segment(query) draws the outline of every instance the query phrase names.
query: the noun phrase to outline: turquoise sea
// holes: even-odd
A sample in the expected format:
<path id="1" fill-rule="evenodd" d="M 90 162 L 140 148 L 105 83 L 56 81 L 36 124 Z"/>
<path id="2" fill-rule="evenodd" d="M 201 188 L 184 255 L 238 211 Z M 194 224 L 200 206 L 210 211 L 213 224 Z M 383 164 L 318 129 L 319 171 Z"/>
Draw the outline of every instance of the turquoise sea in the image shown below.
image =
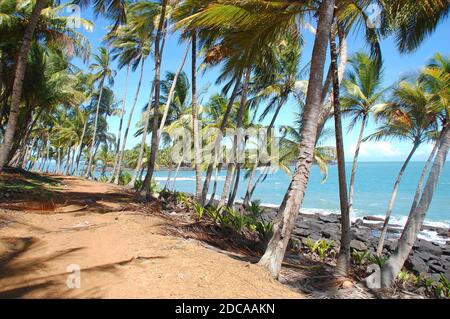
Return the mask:
<path id="1" fill-rule="evenodd" d="M 367 215 L 384 216 L 395 179 L 402 164 L 401 162 L 362 162 L 358 164 L 355 187 L 353 219 Z M 322 184 L 322 176 L 317 166 L 313 166 L 306 196 L 301 211 L 305 213 L 339 213 L 337 165 L 330 165 L 328 180 Z M 406 221 L 420 174 L 425 162 L 411 162 L 402 179 L 393 213 L 392 222 L 402 224 Z M 431 205 L 426 217 L 428 224 L 440 226 L 450 226 L 450 166 L 447 161 L 442 174 Z M 264 183 L 260 184 L 256 190 L 253 199 L 259 199 L 263 205 L 278 206 L 282 200 L 291 178 L 280 170 L 268 176 Z M 176 190 L 193 193 L 195 188 L 195 175 L 193 171 L 180 171 L 175 186 Z M 157 171 L 154 176 L 157 182 L 164 186 L 168 171 Z M 220 196 L 226 172 L 224 169 L 220 174 L 217 195 Z M 244 195 L 248 181 L 242 178 L 238 194 L 240 198 Z M 350 175 L 351 163 L 346 166 L 348 176 Z"/>

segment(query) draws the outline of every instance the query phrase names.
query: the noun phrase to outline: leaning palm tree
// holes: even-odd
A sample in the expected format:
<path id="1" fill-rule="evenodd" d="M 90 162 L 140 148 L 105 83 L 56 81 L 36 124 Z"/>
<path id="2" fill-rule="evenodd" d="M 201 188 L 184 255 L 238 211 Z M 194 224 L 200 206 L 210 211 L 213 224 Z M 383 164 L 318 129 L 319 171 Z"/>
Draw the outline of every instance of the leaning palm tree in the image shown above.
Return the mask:
<path id="1" fill-rule="evenodd" d="M 424 222 L 425 216 L 429 208 L 448 154 L 450 146 L 450 120 L 449 116 L 450 112 L 450 59 L 442 57 L 441 55 L 436 55 L 429 65 L 424 69 L 418 78 L 432 98 L 432 107 L 438 119 L 439 127 L 439 138 L 425 165 L 417 187 L 416 194 L 420 192 L 420 195 L 414 197 L 409 216 L 395 250 L 381 269 L 376 270 L 373 274 L 366 279 L 366 283 L 369 288 L 391 287 L 395 279 L 402 268 L 411 251 Z M 428 177 L 422 190 L 422 185 L 425 180 L 425 176 L 428 172 Z"/>
<path id="2" fill-rule="evenodd" d="M 114 82 L 114 77 L 116 73 L 110 66 L 111 59 L 109 51 L 104 47 L 99 48 L 99 53 L 94 55 L 94 59 L 96 62 L 90 65 L 90 69 L 94 74 L 94 82 L 99 82 L 98 86 L 99 94 L 97 104 L 93 129 L 93 133 L 91 145 L 91 149 L 90 153 L 86 172 L 85 176 L 88 177 L 90 173 L 94 154 L 94 150 L 96 142 L 97 127 L 98 123 L 99 111 L 102 98 L 105 81 L 108 81 L 111 86 Z"/>
<path id="3" fill-rule="evenodd" d="M 342 107 L 344 114 L 351 116 L 351 121 L 349 126 L 349 130 L 353 129 L 359 121 L 361 125 L 356 145 L 352 167 L 349 188 L 349 198 L 348 203 L 350 214 L 353 207 L 353 201 L 356 172 L 361 144 L 364 136 L 364 131 L 367 125 L 370 116 L 372 112 L 383 105 L 380 102 L 385 91 L 382 87 L 382 70 L 377 60 L 368 56 L 367 54 L 359 52 L 355 54 L 348 60 L 351 67 L 342 83 L 344 89 L 344 93 L 341 99 Z"/>
<path id="4" fill-rule="evenodd" d="M 128 4 L 127 19 L 127 23 L 112 31 L 106 37 L 107 41 L 111 43 L 113 47 L 112 52 L 114 59 L 118 59 L 120 67 L 130 66 L 133 72 L 140 66 L 139 79 L 134 99 L 128 117 L 127 124 L 123 138 L 123 142 L 121 144 L 122 132 L 122 124 L 123 118 L 121 119 L 117 139 L 116 157 L 113 172 L 110 180 L 114 179 L 114 183 L 118 184 L 121 171 L 122 160 L 128 137 L 131 122 L 140 92 L 144 70 L 145 62 L 151 51 L 151 44 L 153 40 L 153 34 L 154 24 L 150 22 L 158 12 L 159 5 L 151 2 L 141 2 Z M 122 108 L 122 118 L 125 113 L 125 101 L 123 101 Z"/>
<path id="5" fill-rule="evenodd" d="M 378 109 L 375 115 L 386 122 L 374 133 L 368 136 L 365 140 L 398 139 L 411 141 L 413 146 L 399 172 L 390 198 L 386 215 L 376 251 L 378 255 L 381 255 L 383 249 L 385 236 L 401 180 L 407 166 L 419 146 L 423 143 L 435 137 L 436 127 L 436 119 L 432 107 L 431 95 L 424 90 L 423 86 L 419 83 L 411 84 L 407 82 L 401 82 L 394 92 L 394 102 L 387 104 L 384 108 Z"/>

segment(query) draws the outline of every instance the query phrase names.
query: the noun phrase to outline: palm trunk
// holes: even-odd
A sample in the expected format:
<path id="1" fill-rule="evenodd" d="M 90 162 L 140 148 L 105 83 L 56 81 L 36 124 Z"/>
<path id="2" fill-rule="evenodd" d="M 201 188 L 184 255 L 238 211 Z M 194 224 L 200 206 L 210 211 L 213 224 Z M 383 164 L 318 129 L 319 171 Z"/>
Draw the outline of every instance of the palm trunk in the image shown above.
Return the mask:
<path id="1" fill-rule="evenodd" d="M 189 51 L 190 44 L 188 44 L 186 50 L 185 54 L 179 67 L 177 71 L 174 76 L 168 96 L 166 104 L 164 108 L 164 112 L 161 121 L 159 128 L 158 135 L 158 143 L 159 143 L 161 135 L 164 129 L 166 121 L 170 107 L 175 91 L 178 79 L 184 67 Z"/>
<path id="2" fill-rule="evenodd" d="M 221 144 L 223 136 L 228 120 L 230 114 L 236 97 L 238 92 L 240 81 L 243 73 L 242 70 L 236 78 L 236 82 L 228 103 L 227 108 L 223 117 L 220 128 L 220 134 L 216 137 L 215 141 L 215 145 L 212 151 L 211 158 L 207 168 L 205 179 L 202 191 L 201 204 L 204 205 L 206 200 L 206 197 L 208 193 L 210 181 L 212 176 L 212 172 L 215 165 L 216 159 L 216 152 Z"/>
<path id="3" fill-rule="evenodd" d="M 141 187 L 140 193 L 145 195 L 148 199 L 151 195 L 150 185 L 152 180 L 155 166 L 157 153 L 159 145 L 158 136 L 159 111 L 160 101 L 160 82 L 161 60 L 160 43 L 164 25 L 165 21 L 167 5 L 167 0 L 163 0 L 160 20 L 156 36 L 155 43 L 155 98 L 153 118 L 152 137 L 150 156 L 147 167 L 147 172 Z"/>
<path id="4" fill-rule="evenodd" d="M 416 207 L 413 207 L 409 215 L 407 222 L 400 238 L 396 249 L 382 268 L 376 271 L 366 279 L 366 283 L 369 288 L 374 289 L 382 287 L 384 288 L 391 287 L 394 281 L 404 264 L 409 255 L 419 233 L 423 225 L 426 213 L 428 210 L 441 173 L 450 147 L 450 128 L 445 126 L 440 138 L 438 150 L 419 201 Z"/>
<path id="5" fill-rule="evenodd" d="M 95 146 L 95 142 L 97 129 L 99 112 L 100 104 L 103 92 L 103 89 L 105 77 L 103 77 L 100 83 L 100 91 L 97 104 L 94 124 L 94 128 L 92 140 L 91 149 L 89 156 L 89 160 L 85 176 L 86 178 L 89 177 L 90 172 L 93 158 L 93 151 Z"/>
<path id="6" fill-rule="evenodd" d="M 254 192 L 259 184 L 264 181 L 267 175 L 266 175 L 270 167 L 267 167 L 259 176 L 258 178 L 254 184 L 251 188 L 250 192 L 248 196 L 248 202 L 251 203 L 251 200 L 253 196 Z"/>
<path id="7" fill-rule="evenodd" d="M 435 154 L 438 149 L 439 145 L 439 141 L 436 141 L 436 142 L 425 164 L 420 177 L 419 180 L 411 207 L 410 212 L 414 210 L 417 206 L 421 193 L 424 180 L 431 164 L 432 159 L 434 158 Z"/>
<path id="8" fill-rule="evenodd" d="M 243 207 L 246 208 L 248 208 L 250 203 L 250 194 L 253 184 L 254 179 L 258 165 L 258 161 L 257 159 L 252 167 L 249 178 L 249 180 L 246 191 L 243 203 Z"/>
<path id="9" fill-rule="evenodd" d="M 24 169 L 26 168 L 26 164 L 28 163 L 31 153 L 32 155 L 33 149 L 34 149 L 37 142 L 37 137 L 34 137 L 29 149 L 28 149 L 23 161 L 21 165 L 21 168 Z"/>
<path id="10" fill-rule="evenodd" d="M 121 167 L 122 163 L 128 136 L 135 107 L 136 106 L 140 91 L 143 76 L 145 60 L 142 60 L 139 80 L 134 100 L 130 112 L 128 119 L 126 130 L 125 130 L 123 142 L 121 146 L 121 149 L 119 153 L 118 165 L 114 181 L 115 184 L 119 184 L 119 179 L 121 172 Z M 132 184 L 134 185 L 135 180 Z M 152 93 L 149 94 L 152 95 Z M 145 143 L 145 138 L 144 141 Z"/>
<path id="11" fill-rule="evenodd" d="M 233 176 L 234 170 L 234 163 L 229 163 L 227 168 L 227 172 L 221 196 L 221 198 L 218 204 L 218 208 L 219 208 L 223 207 L 228 196 L 229 189 L 232 176 Z"/>
<path id="12" fill-rule="evenodd" d="M 398 175 L 394 185 L 393 191 L 390 198 L 387 211 L 382 230 L 380 236 L 376 251 L 377 255 L 381 256 L 384 246 L 384 241 L 389 223 L 391 215 L 396 198 L 398 190 L 403 174 L 413 155 L 419 146 L 421 142 L 415 141 L 413 146 L 407 158 L 401 168 Z"/>
<path id="13" fill-rule="evenodd" d="M 137 165 L 135 172 L 132 179 L 128 185 L 128 187 L 134 187 L 137 178 L 141 179 L 143 173 L 142 162 L 145 149 L 149 123 L 149 117 L 151 109 L 151 106 L 153 102 L 153 95 L 155 91 L 155 84 L 156 74 L 152 83 L 152 87 L 150 93 L 148 107 L 144 115 L 144 126 L 143 135 L 141 140 L 140 149 Z M 163 35 L 163 39 L 160 52 L 160 55 L 162 55 L 165 44 L 166 34 L 164 31 Z"/>
<path id="14" fill-rule="evenodd" d="M 249 66 L 245 73 L 240 104 L 237 115 L 237 128 L 234 139 L 234 155 L 236 163 L 236 178 L 234 183 L 233 190 L 229 199 L 227 206 L 229 207 L 233 207 L 237 194 L 240 181 L 241 167 L 241 161 L 245 154 L 245 142 L 241 143 L 243 123 L 243 119 L 247 104 L 247 97 L 251 71 Z M 245 135 L 243 138 L 245 139 Z"/>
<path id="15" fill-rule="evenodd" d="M 68 175 L 70 164 L 70 158 L 71 148 L 69 145 L 67 152 L 67 156 L 65 168 L 64 175 Z"/>
<path id="16" fill-rule="evenodd" d="M 201 143 L 199 131 L 198 113 L 197 104 L 197 69 L 196 65 L 197 53 L 197 35 L 195 30 L 192 35 L 192 100 L 192 120 L 193 124 L 194 156 L 194 164 L 196 180 L 196 198 L 201 201 L 202 191 L 202 175 L 201 164 L 202 160 L 201 155 L 201 149 L 200 147 Z"/>
<path id="17" fill-rule="evenodd" d="M 83 147 L 83 143 L 87 128 L 89 117 L 88 115 L 84 124 L 82 133 L 80 141 L 79 150 L 77 157 L 75 168 L 75 175 L 78 175 L 79 173 L 79 163 L 82 155 Z"/>
<path id="18" fill-rule="evenodd" d="M 179 170 L 183 161 L 183 157 L 182 156 L 177 166 L 172 184 L 172 192 L 173 192 L 175 188 L 175 184 L 178 176 Z"/>
<path id="19" fill-rule="evenodd" d="M 296 218 L 303 200 L 309 178 L 310 171 L 313 160 L 313 154 L 315 145 L 317 138 L 317 129 L 323 83 L 324 63 L 325 65 L 328 42 L 333 18 L 334 4 L 335 0 L 324 0 L 321 5 L 317 31 L 314 44 L 312 56 L 309 82 L 306 101 L 302 117 L 301 140 L 299 147 L 299 154 L 295 173 L 279 210 L 273 229 L 273 234 L 267 247 L 266 251 L 259 262 L 259 264 L 267 268 L 274 278 L 278 276 L 284 256 Z"/>
<path id="20" fill-rule="evenodd" d="M 214 181 L 212 194 L 209 201 L 207 206 L 209 206 L 213 205 L 214 202 L 217 189 L 218 183 L 219 174 L 222 167 L 222 163 L 219 163 L 216 169 L 215 177 Z"/>
<path id="21" fill-rule="evenodd" d="M 131 66 L 132 65 L 128 64 L 127 69 L 124 88 L 121 115 L 120 119 L 119 128 L 116 144 L 116 151 L 114 164 L 112 172 L 108 182 L 112 182 L 115 176 L 115 175 L 117 168 L 120 155 L 120 151 L 121 141 L 123 122 L 125 113 L 126 105 L 126 101 L 128 85 L 129 74 Z"/>
<path id="22" fill-rule="evenodd" d="M 57 162 L 55 166 L 55 169 L 54 174 L 59 174 L 61 163 L 61 149 L 59 146 L 57 149 Z"/>
<path id="23" fill-rule="evenodd" d="M 337 58 L 338 60 L 338 52 L 335 41 L 335 36 L 332 31 L 330 38 L 331 65 L 333 76 L 333 99 L 334 109 L 335 131 L 336 147 L 338 167 L 339 191 L 341 215 L 341 233 L 340 250 L 338 255 L 336 268 L 338 273 L 341 275 L 347 275 L 350 268 L 350 234 L 351 236 L 350 230 L 351 224 L 349 211 L 345 163 L 343 136 L 340 103 L 340 85 Z"/>
<path id="24" fill-rule="evenodd" d="M 168 188 L 169 183 L 171 179 L 172 171 L 172 166 L 170 166 L 169 169 L 168 174 L 163 190 L 167 190 Z"/>
<path id="25" fill-rule="evenodd" d="M 7 127 L 4 136 L 3 142 L 0 147 L 0 172 L 7 162 L 10 150 L 11 150 L 14 139 L 19 112 L 23 86 L 23 81 L 25 76 L 28 54 L 33 38 L 35 29 L 39 20 L 41 13 L 47 2 L 47 0 L 37 0 L 33 9 L 27 25 L 25 29 L 22 44 L 17 59 L 17 63 L 15 71 L 12 93 L 10 110 L 9 114 Z"/>
<path id="26" fill-rule="evenodd" d="M 366 124 L 367 120 L 367 115 L 364 115 L 362 121 L 359 135 L 356 146 L 352 168 L 350 181 L 349 188 L 349 211 L 351 215 L 353 208 L 353 206 L 354 186 L 355 182 L 356 172 L 358 161 L 359 154 L 362 141 Z"/>
<path id="27" fill-rule="evenodd" d="M 136 168 L 135 169 L 135 173 L 133 177 L 128 186 L 133 187 L 134 187 L 136 180 L 141 178 L 142 163 L 144 155 L 146 143 L 147 135 L 149 124 L 149 119 L 151 108 L 151 106 L 153 102 L 153 96 L 155 88 L 155 80 L 153 80 L 149 100 L 147 107 L 147 110 L 145 110 L 144 115 L 143 122 L 144 120 L 144 127 L 140 145 L 140 149 Z"/>

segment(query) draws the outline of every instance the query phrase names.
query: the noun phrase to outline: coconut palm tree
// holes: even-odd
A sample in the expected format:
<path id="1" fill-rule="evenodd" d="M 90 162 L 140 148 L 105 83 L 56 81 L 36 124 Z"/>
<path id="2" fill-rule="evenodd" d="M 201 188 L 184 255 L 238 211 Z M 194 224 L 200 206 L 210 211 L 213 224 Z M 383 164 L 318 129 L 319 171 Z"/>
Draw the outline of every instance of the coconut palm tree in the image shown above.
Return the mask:
<path id="1" fill-rule="evenodd" d="M 148 103 L 153 106 L 154 118 L 152 132 L 152 137 L 151 152 L 147 167 L 147 173 L 140 189 L 140 193 L 145 195 L 148 198 L 151 194 L 150 186 L 152 179 L 155 166 L 158 144 L 158 132 L 159 116 L 160 94 L 160 82 L 161 60 L 161 41 L 164 37 L 164 32 L 166 21 L 166 14 L 168 2 L 167 0 L 162 0 L 158 27 L 156 32 L 154 53 L 155 55 L 155 75 L 154 86 L 155 98 L 154 103 Z"/>
<path id="2" fill-rule="evenodd" d="M 128 5 L 127 14 L 127 23 L 113 30 L 106 36 L 106 40 L 112 44 L 113 59 L 119 59 L 119 68 L 123 67 L 130 66 L 133 72 L 140 66 L 139 79 L 134 99 L 128 117 L 127 126 L 123 138 L 123 143 L 121 143 L 122 133 L 122 123 L 125 112 L 125 101 L 123 101 L 122 108 L 122 116 L 119 127 L 114 168 L 111 178 L 118 185 L 124 150 L 125 149 L 130 126 L 141 87 L 144 70 L 145 61 L 151 52 L 151 44 L 153 40 L 153 33 L 154 25 L 147 20 L 153 21 L 154 16 L 158 14 L 158 4 L 150 2 L 140 2 L 134 3 Z"/>
<path id="3" fill-rule="evenodd" d="M 408 257 L 421 229 L 435 191 L 450 148 L 450 120 L 449 116 L 450 112 L 449 94 L 450 80 L 450 59 L 444 57 L 438 54 L 432 59 L 430 64 L 421 72 L 419 79 L 423 86 L 432 97 L 433 103 L 433 108 L 438 119 L 440 131 L 438 140 L 426 163 L 418 184 L 416 194 L 421 192 L 420 196 L 415 196 L 411 208 L 408 218 L 396 248 L 382 268 L 377 270 L 370 276 L 366 279 L 366 283 L 369 288 L 391 287 L 394 281 Z M 426 172 L 428 175 L 422 191 L 422 184 L 425 180 Z"/>
<path id="4" fill-rule="evenodd" d="M 77 53 L 81 55 L 86 53 L 86 42 L 84 38 L 72 29 L 65 23 L 61 23 L 64 19 L 57 15 L 62 7 L 52 8 L 53 1 L 45 0 L 36 0 L 36 3 L 18 0 L 9 0 L 5 3 L 2 3 L 2 20 L 0 27 L 11 34 L 21 34 L 23 31 L 23 37 L 21 40 L 21 45 L 17 55 L 11 92 L 11 102 L 7 127 L 5 131 L 2 144 L 0 147 L 0 172 L 9 159 L 17 124 L 20 105 L 22 97 L 25 74 L 27 67 L 27 58 L 36 33 L 43 35 L 46 42 L 52 45 L 61 47 L 62 43 L 66 44 L 66 48 L 73 48 L 72 52 L 66 53 Z M 84 19 L 80 19 L 82 26 L 90 28 L 92 25 Z M 43 20 L 41 25 L 45 27 L 38 27 L 39 20 Z M 41 14 L 46 7 L 45 16 Z M 54 41 L 57 38 L 62 41 Z"/>
<path id="5" fill-rule="evenodd" d="M 411 141 L 413 146 L 400 170 L 395 182 L 394 187 L 389 202 L 383 227 L 381 233 L 377 248 L 377 254 L 381 255 L 384 244 L 384 240 L 392 211 L 394 206 L 398 190 L 403 174 L 416 150 L 422 143 L 434 138 L 437 129 L 435 115 L 432 109 L 432 104 L 431 95 L 427 93 L 420 83 L 409 83 L 403 80 L 394 91 L 394 102 L 387 104 L 382 109 L 378 109 L 375 115 L 386 122 L 374 133 L 368 136 L 365 140 L 397 139 Z"/>
<path id="6" fill-rule="evenodd" d="M 380 103 L 385 91 L 382 87 L 382 68 L 375 59 L 370 57 L 366 53 L 359 52 L 349 58 L 349 63 L 352 68 L 348 71 L 342 84 L 344 89 L 344 93 L 340 100 L 342 105 L 343 111 L 347 115 L 351 116 L 351 121 L 348 130 L 352 130 L 359 121 L 361 125 L 356 145 L 351 173 L 349 188 L 349 209 L 351 214 L 353 206 L 354 187 L 355 183 L 356 172 L 361 144 L 364 137 L 364 131 L 369 120 L 370 115 L 378 108 L 384 105 Z"/>
<path id="7" fill-rule="evenodd" d="M 98 120 L 100 107 L 100 103 L 102 98 L 105 82 L 107 80 L 110 86 L 114 83 L 114 79 L 116 72 L 112 69 L 110 65 L 111 61 L 110 53 L 107 48 L 103 47 L 99 47 L 99 53 L 94 55 L 94 59 L 96 62 L 90 65 L 90 69 L 94 75 L 94 82 L 98 82 L 99 97 L 98 98 L 93 129 L 93 133 L 91 145 L 91 149 L 88 162 L 87 168 L 85 176 L 88 177 L 90 173 L 94 154 L 94 148 L 96 144 L 96 140 Z"/>

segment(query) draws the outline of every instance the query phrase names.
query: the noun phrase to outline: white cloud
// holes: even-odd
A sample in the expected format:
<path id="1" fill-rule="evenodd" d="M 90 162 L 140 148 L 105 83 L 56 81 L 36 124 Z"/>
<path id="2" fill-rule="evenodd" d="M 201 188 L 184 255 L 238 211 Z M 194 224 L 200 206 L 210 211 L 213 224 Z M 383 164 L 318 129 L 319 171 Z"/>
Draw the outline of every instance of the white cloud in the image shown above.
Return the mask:
<path id="1" fill-rule="evenodd" d="M 374 142 L 368 141 L 370 142 L 365 142 L 361 144 L 360 153 L 360 158 L 364 160 L 364 159 L 371 160 L 380 160 L 384 159 L 391 160 L 402 156 L 403 152 L 399 148 L 395 147 L 392 143 L 387 141 Z M 352 144 L 348 149 L 346 153 L 347 153 L 349 157 L 352 157 L 354 153 L 356 148 L 356 144 Z"/>

